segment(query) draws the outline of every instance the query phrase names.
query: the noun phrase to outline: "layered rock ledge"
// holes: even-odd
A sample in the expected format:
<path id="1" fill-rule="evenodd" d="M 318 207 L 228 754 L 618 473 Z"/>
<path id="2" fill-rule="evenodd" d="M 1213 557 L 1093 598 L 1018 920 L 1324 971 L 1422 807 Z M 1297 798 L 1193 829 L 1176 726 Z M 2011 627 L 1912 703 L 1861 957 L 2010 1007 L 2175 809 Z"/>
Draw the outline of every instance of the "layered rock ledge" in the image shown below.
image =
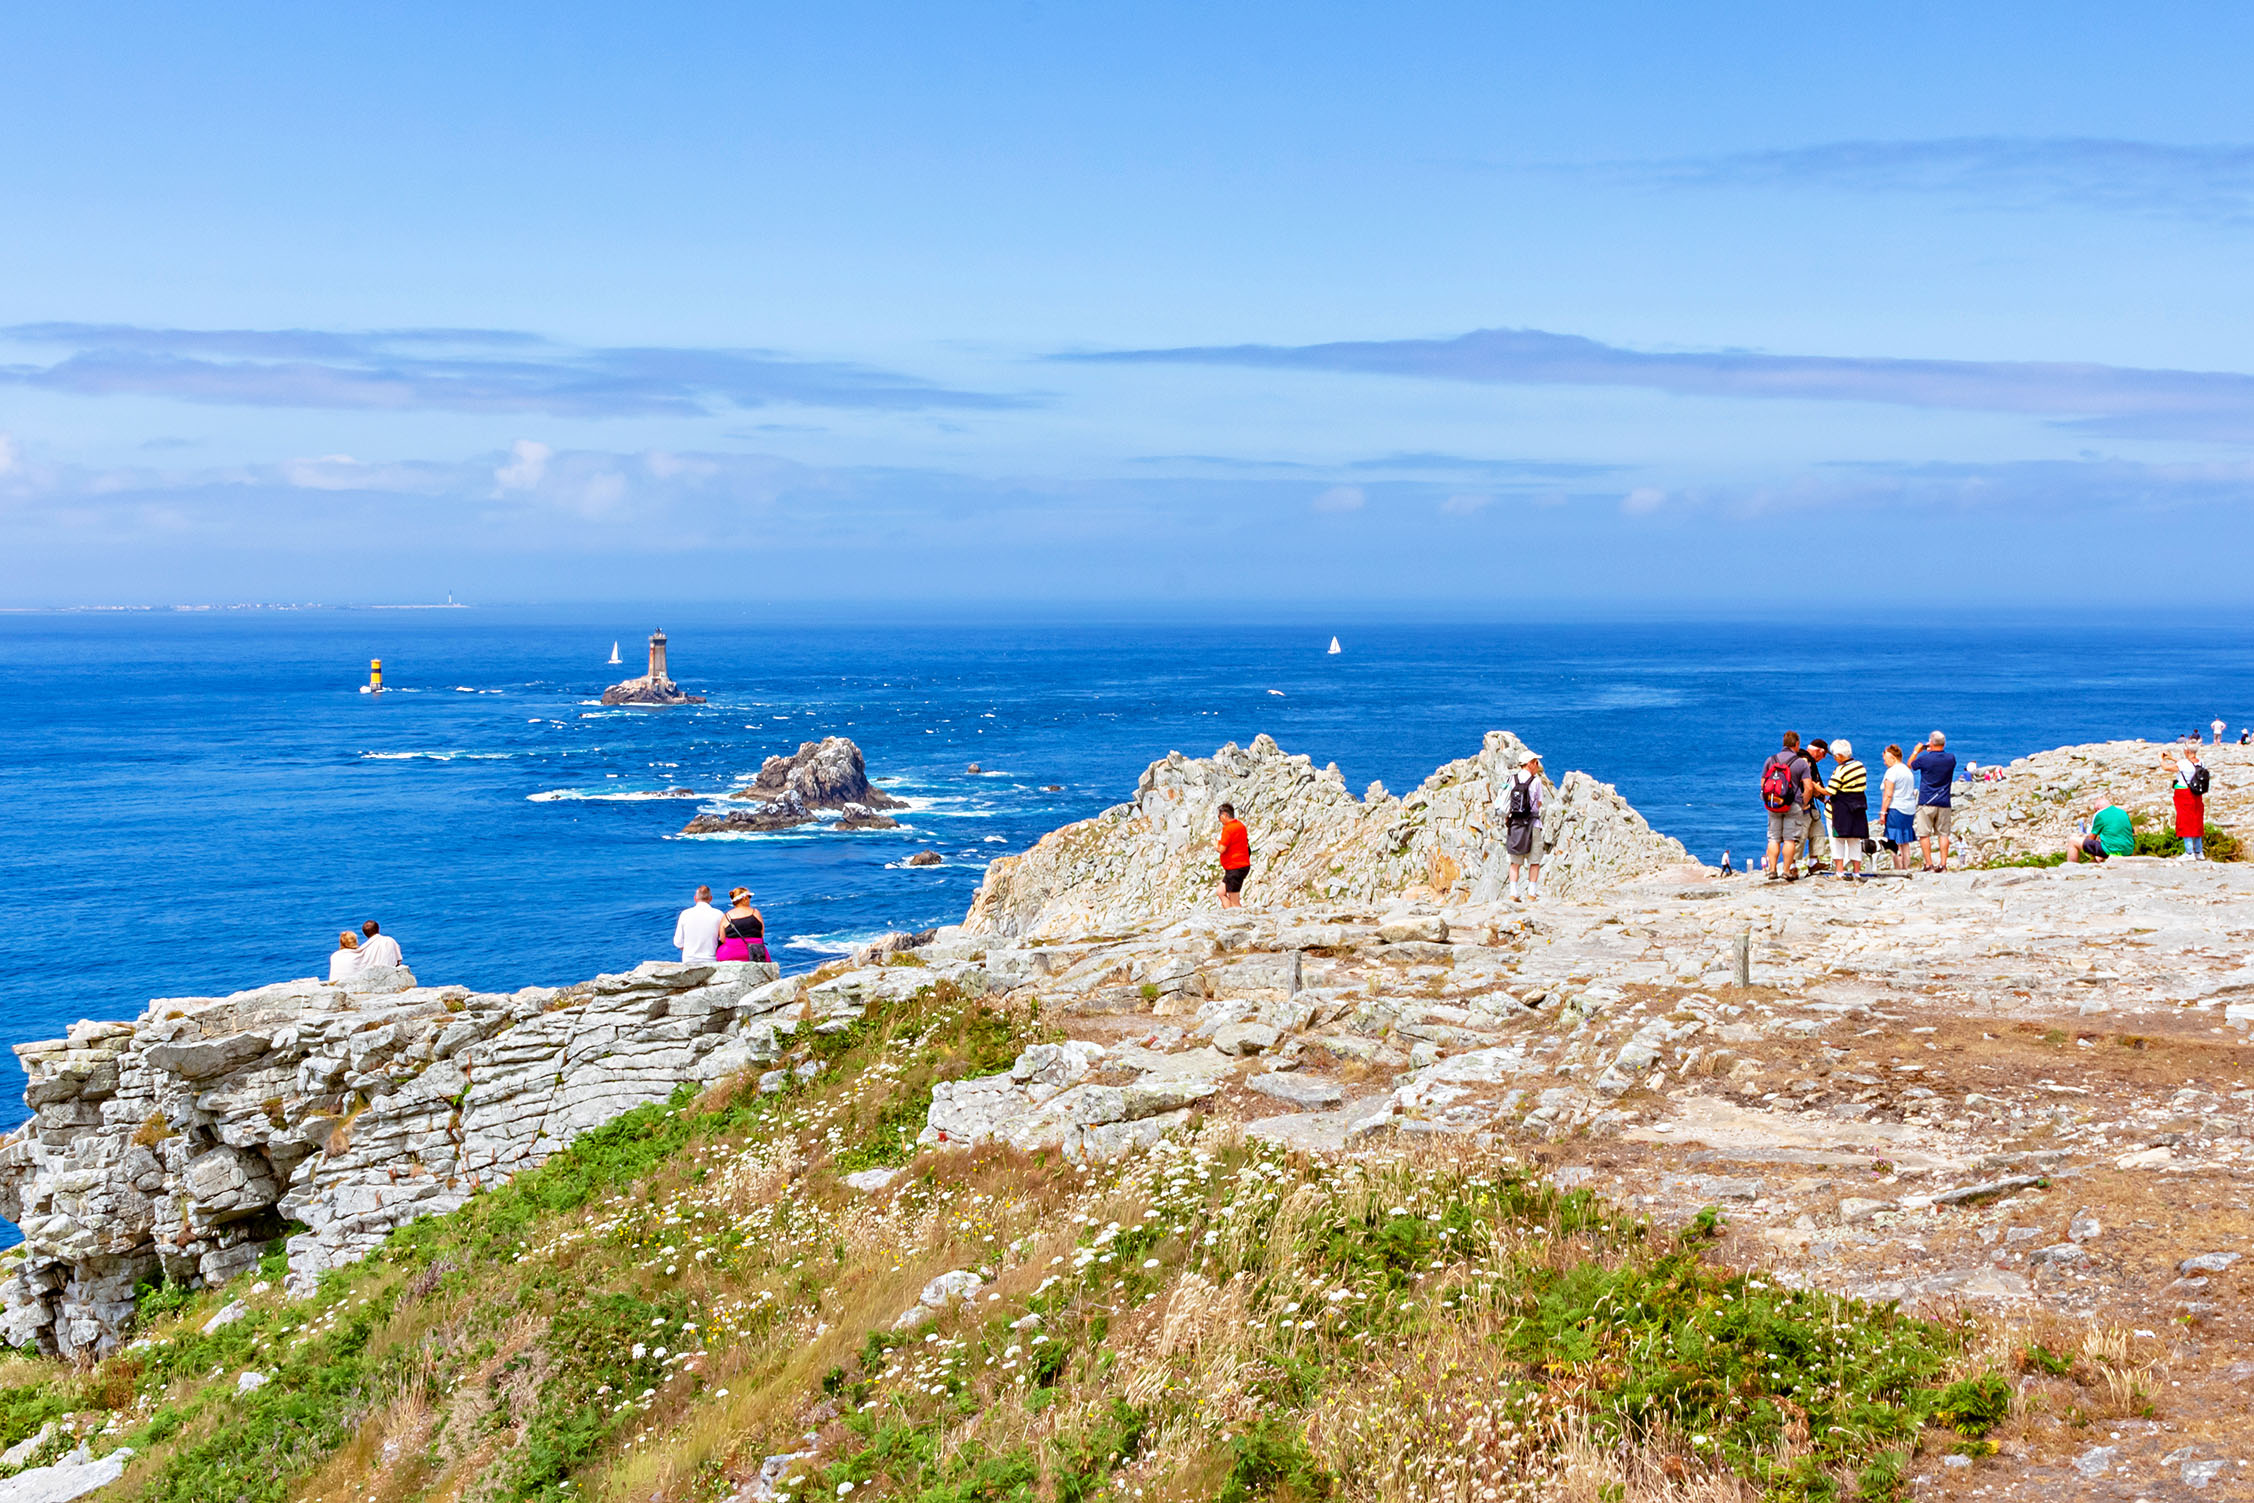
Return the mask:
<path id="1" fill-rule="evenodd" d="M 34 1118 L 0 1144 L 0 1213 L 19 1223 L 26 1241 L 0 1289 L 6 1340 L 66 1355 L 102 1354 L 122 1337 L 142 1280 L 218 1283 L 253 1265 L 290 1220 L 307 1228 L 288 1240 L 291 1285 L 306 1288 L 324 1269 L 367 1254 L 398 1224 L 461 1206 L 473 1192 L 540 1163 L 581 1133 L 689 1082 L 710 1082 L 781 1056 L 793 1031 L 858 1015 L 860 992 L 848 986 L 813 994 L 766 963 L 653 963 L 572 986 L 494 994 L 419 985 L 404 971 L 375 974 L 345 986 L 299 980 L 218 998 L 157 999 L 133 1022 L 79 1022 L 65 1039 L 18 1045 Z"/>

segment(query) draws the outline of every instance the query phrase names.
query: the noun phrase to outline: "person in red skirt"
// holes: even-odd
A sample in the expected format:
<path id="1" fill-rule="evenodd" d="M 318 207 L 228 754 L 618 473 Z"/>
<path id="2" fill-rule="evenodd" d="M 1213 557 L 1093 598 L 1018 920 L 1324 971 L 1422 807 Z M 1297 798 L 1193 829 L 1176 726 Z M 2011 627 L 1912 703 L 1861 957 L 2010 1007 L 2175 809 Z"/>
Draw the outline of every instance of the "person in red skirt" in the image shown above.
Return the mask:
<path id="1" fill-rule="evenodd" d="M 2185 844 L 2182 859 L 2204 860 L 2204 799 L 2210 781 L 2208 772 L 2201 763 L 2197 744 L 2188 742 L 2179 748 L 2170 768 L 2173 775 L 2173 796 L 2177 834 Z"/>

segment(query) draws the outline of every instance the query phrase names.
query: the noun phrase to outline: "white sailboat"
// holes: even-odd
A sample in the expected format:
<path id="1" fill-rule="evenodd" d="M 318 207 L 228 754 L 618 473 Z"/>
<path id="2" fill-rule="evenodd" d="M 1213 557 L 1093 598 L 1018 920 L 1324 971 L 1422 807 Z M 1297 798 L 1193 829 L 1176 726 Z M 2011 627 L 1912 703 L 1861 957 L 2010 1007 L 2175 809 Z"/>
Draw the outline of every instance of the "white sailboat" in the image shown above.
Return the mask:
<path id="1" fill-rule="evenodd" d="M 1327 652 L 1328 655 L 1335 655 L 1340 654 L 1342 650 L 1338 639 L 1335 635 L 1331 638 Z"/>
<path id="2" fill-rule="evenodd" d="M 619 650 L 619 643 L 615 640 L 608 661 L 608 665 L 619 665 L 622 661 Z"/>

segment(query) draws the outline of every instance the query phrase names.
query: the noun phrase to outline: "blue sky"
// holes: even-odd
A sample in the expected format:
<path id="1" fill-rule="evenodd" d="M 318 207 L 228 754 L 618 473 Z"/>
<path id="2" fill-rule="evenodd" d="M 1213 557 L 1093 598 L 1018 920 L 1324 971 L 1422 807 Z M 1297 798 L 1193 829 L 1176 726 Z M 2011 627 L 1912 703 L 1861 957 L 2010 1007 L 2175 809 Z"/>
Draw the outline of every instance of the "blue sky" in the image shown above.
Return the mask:
<path id="1" fill-rule="evenodd" d="M 1049 5 L 597 8 L 556 6 L 62 8 L 14 17 L 0 70 L 0 571 L 0 603 L 652 599 L 1201 608 L 1393 603 L 1468 613 L 1859 600 L 1870 606 L 2254 600 L 2241 560 L 2254 537 L 2254 131 L 2241 100 L 2254 12 L 2228 7 L 1903 7 L 1851 21 L 1801 8 Z"/>

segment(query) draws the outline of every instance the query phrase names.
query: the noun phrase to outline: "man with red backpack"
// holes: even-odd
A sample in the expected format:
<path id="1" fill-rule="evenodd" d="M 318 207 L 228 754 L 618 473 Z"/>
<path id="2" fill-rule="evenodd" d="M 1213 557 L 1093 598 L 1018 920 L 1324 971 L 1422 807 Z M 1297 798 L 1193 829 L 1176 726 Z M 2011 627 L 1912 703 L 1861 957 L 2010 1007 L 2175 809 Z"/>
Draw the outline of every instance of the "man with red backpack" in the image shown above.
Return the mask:
<path id="1" fill-rule="evenodd" d="M 1808 828 L 1809 807 L 1818 790 L 1812 763 L 1801 749 L 1799 733 L 1790 730 L 1783 735 L 1782 748 L 1764 763 L 1761 780 L 1762 799 L 1769 818 L 1766 863 L 1768 880 L 1797 881 L 1796 861 Z"/>

